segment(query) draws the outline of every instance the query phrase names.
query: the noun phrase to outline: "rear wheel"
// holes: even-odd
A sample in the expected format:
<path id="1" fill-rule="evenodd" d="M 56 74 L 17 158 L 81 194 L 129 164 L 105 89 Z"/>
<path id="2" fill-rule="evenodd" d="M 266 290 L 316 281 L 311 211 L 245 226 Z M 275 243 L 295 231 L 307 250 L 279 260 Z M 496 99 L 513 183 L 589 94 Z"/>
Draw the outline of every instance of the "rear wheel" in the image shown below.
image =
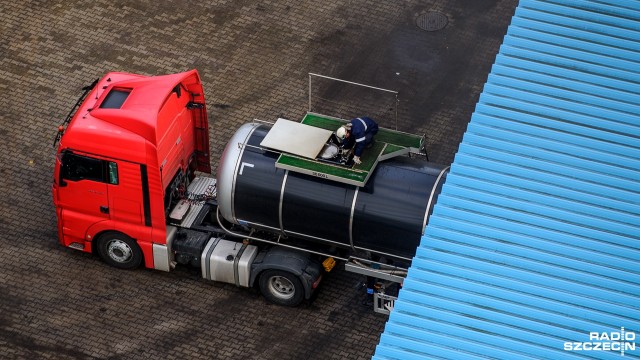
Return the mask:
<path id="1" fill-rule="evenodd" d="M 99 256 L 109 265 L 122 269 L 133 269 L 139 267 L 142 262 L 142 252 L 135 240 L 123 234 L 115 232 L 110 232 L 102 235 L 97 241 L 97 248 Z"/>
<path id="2" fill-rule="evenodd" d="M 288 272 L 277 270 L 266 270 L 260 275 L 259 284 L 261 292 L 266 299 L 271 302 L 279 305 L 290 306 L 297 306 L 302 302 L 304 295 L 304 289 L 300 280 L 294 275 Z"/>

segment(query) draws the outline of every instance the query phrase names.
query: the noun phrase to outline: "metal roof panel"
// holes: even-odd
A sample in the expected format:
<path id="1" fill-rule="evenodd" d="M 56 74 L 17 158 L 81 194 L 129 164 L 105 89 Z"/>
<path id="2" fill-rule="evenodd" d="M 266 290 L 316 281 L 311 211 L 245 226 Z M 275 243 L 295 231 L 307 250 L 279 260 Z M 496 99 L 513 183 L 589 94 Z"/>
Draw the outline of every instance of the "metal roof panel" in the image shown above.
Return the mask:
<path id="1" fill-rule="evenodd" d="M 492 69 L 404 285 L 375 354 L 374 359 L 524 359 L 619 358 L 623 351 L 565 351 L 565 342 L 589 342 L 589 332 L 620 332 L 622 327 L 640 337 L 640 85 L 640 2 L 616 0 L 521 0 Z M 625 357 L 640 358 L 640 349 L 624 352 Z"/>

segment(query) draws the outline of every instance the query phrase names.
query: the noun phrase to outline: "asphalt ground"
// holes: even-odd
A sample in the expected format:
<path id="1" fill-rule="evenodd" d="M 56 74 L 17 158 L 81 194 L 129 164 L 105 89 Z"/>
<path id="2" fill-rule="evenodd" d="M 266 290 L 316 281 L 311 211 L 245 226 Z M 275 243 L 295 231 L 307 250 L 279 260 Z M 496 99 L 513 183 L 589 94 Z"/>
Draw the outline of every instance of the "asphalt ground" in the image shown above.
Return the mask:
<path id="1" fill-rule="evenodd" d="M 299 120 L 309 108 L 308 85 L 310 72 L 398 91 L 398 102 L 392 93 L 337 84 L 320 78 L 312 85 L 312 110 L 342 117 L 370 115 L 386 127 L 427 135 L 430 160 L 444 164 L 451 163 L 518 1 L 514 0 L 400 1 L 157 1 L 14 1 L 0 0 L 0 359 L 176 359 L 358 359 L 372 356 L 387 319 L 361 304 L 363 293 L 356 288 L 361 278 L 337 269 L 327 277 L 314 300 L 294 309 L 270 305 L 255 291 L 202 280 L 197 269 L 180 268 L 168 274 L 150 270 L 122 271 L 107 266 L 95 257 L 62 247 L 57 243 L 56 220 L 50 192 L 55 151 L 52 145 L 56 130 L 81 93 L 80 88 L 111 70 L 153 75 L 166 74 L 197 68 L 202 76 L 209 105 L 212 158 L 217 160 L 224 145 L 238 126 L 253 119 L 275 121 L 278 117 Z M 426 31 L 417 26 L 417 18 L 432 10 L 446 16 L 447 24 L 442 30 Z"/>

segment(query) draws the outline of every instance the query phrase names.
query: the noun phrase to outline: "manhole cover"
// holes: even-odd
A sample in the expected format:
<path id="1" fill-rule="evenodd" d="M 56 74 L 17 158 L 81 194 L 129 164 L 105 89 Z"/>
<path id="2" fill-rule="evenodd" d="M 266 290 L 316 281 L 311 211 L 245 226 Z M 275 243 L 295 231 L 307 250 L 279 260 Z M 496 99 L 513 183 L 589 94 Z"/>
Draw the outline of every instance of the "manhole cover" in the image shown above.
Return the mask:
<path id="1" fill-rule="evenodd" d="M 435 31 L 443 29 L 448 23 L 448 19 L 446 15 L 436 11 L 431 11 L 421 15 L 416 19 L 416 23 L 418 27 L 424 30 L 429 31 Z"/>

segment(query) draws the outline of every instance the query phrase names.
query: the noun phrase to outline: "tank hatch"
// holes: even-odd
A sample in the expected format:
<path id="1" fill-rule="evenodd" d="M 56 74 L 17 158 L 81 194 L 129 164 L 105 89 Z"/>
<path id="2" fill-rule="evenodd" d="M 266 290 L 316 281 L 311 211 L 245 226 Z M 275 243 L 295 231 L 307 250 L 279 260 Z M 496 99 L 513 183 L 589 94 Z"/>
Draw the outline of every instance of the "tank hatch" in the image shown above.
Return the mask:
<path id="1" fill-rule="evenodd" d="M 421 136 L 380 128 L 371 147 L 365 150 L 361 158 L 362 163 L 356 165 L 344 154 L 338 148 L 333 132 L 348 121 L 313 113 L 307 113 L 299 124 L 285 119 L 279 119 L 267 135 L 260 146 L 282 151 L 275 165 L 278 168 L 357 186 L 363 187 L 379 162 L 394 157 L 411 153 L 427 154 L 424 150 L 424 136 Z M 300 139 L 304 136 L 308 136 L 301 145 Z"/>
<path id="2" fill-rule="evenodd" d="M 310 159 L 316 159 L 332 134 L 332 130 L 324 129 L 319 127 L 309 126 L 305 124 L 279 118 L 269 131 L 262 141 L 260 146 Z"/>

